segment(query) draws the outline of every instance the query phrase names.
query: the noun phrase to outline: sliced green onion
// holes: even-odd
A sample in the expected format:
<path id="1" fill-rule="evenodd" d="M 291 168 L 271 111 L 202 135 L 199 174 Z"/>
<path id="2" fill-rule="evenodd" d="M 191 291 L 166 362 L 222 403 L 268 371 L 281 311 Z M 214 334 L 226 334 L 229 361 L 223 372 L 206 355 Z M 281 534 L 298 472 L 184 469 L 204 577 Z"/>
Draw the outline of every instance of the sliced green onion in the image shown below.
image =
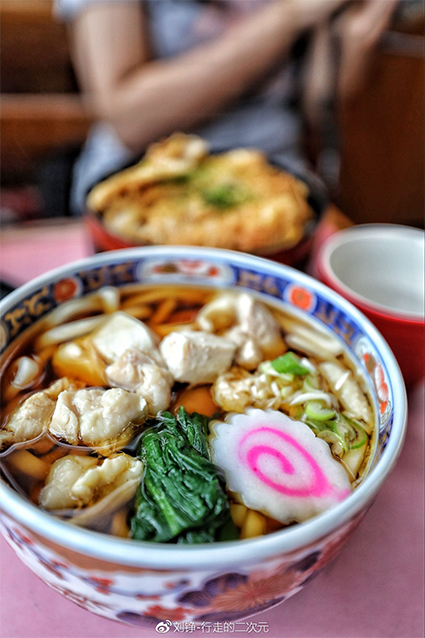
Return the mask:
<path id="1" fill-rule="evenodd" d="M 321 430 L 317 435 L 317 437 L 322 439 L 332 446 L 332 450 L 334 454 L 338 456 L 342 456 L 347 450 L 346 443 L 344 439 L 337 433 L 331 430 Z"/>
<path id="2" fill-rule="evenodd" d="M 331 409 L 333 404 L 331 395 L 320 390 L 316 390 L 311 392 L 304 392 L 300 391 L 295 393 L 291 401 L 290 405 L 305 404 L 310 401 L 321 401 Z"/>
<path id="3" fill-rule="evenodd" d="M 262 374 L 269 374 L 276 375 L 276 371 L 272 366 L 270 361 L 266 361 L 261 363 L 260 364 L 258 368 L 259 370 Z"/>
<path id="4" fill-rule="evenodd" d="M 220 184 L 215 184 L 208 189 L 201 192 L 202 197 L 206 203 L 220 209 L 226 209 L 243 203 L 249 199 L 249 194 L 236 183 L 224 183 Z"/>
<path id="5" fill-rule="evenodd" d="M 292 394 L 293 390 L 291 386 L 286 386 L 280 389 L 280 393 L 283 399 L 287 399 Z"/>
<path id="6" fill-rule="evenodd" d="M 345 420 L 355 429 L 356 435 L 354 439 L 350 441 L 349 446 L 350 450 L 358 449 L 364 446 L 368 441 L 368 436 L 366 432 L 362 426 L 358 422 L 343 415 L 342 415 Z"/>
<path id="7" fill-rule="evenodd" d="M 295 419 L 296 420 L 301 420 L 303 416 L 303 411 L 301 407 L 302 406 L 296 406 L 296 408 L 291 411 L 291 418 Z"/>
<path id="8" fill-rule="evenodd" d="M 313 431 L 316 435 L 321 429 L 322 424 L 315 423 L 313 420 L 309 419 L 305 419 L 304 421 L 306 425 L 308 425 Z"/>
<path id="9" fill-rule="evenodd" d="M 288 351 L 283 355 L 271 361 L 271 364 L 275 370 L 279 373 L 288 373 L 293 374 L 297 376 L 303 376 L 310 373 L 310 370 L 309 370 L 301 364 L 301 359 L 294 352 Z"/>
<path id="10" fill-rule="evenodd" d="M 341 413 L 337 412 L 336 417 L 334 423 L 334 430 L 337 431 L 342 436 L 349 442 L 356 438 L 356 431 L 348 421 Z"/>
<path id="11" fill-rule="evenodd" d="M 356 450 L 365 447 L 368 441 L 368 437 L 367 433 L 361 425 L 356 421 L 338 412 L 330 410 L 318 401 L 310 401 L 305 408 L 305 422 L 314 432 L 318 437 L 329 443 L 332 447 L 334 454 L 341 456 L 352 450 Z M 332 414 L 331 418 L 325 418 L 326 413 Z"/>
<path id="12" fill-rule="evenodd" d="M 272 366 L 272 362 L 268 361 L 260 363 L 259 367 L 260 373 L 268 375 L 280 379 L 288 383 L 292 383 L 294 379 L 294 375 L 286 373 L 280 373 Z"/>
<path id="13" fill-rule="evenodd" d="M 307 416 L 314 420 L 321 421 L 328 421 L 335 417 L 335 411 L 328 408 L 324 406 L 322 402 L 313 400 L 308 402 L 305 409 Z"/>
<path id="14" fill-rule="evenodd" d="M 310 374 L 314 375 L 317 374 L 317 369 L 315 365 L 306 357 L 302 357 L 301 360 L 301 365 L 305 367 L 309 370 Z"/>
<path id="15" fill-rule="evenodd" d="M 317 377 L 310 375 L 308 375 L 303 381 L 303 387 L 306 392 L 313 392 L 318 390 L 319 388 L 319 381 Z"/>

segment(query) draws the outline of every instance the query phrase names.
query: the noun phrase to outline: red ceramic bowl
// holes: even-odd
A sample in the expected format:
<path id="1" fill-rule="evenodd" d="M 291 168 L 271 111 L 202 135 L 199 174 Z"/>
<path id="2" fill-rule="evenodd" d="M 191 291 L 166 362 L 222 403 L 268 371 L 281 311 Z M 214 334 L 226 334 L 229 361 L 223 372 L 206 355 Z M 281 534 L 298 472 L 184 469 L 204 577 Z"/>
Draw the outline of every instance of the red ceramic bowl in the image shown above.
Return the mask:
<path id="1" fill-rule="evenodd" d="M 298 175 L 279 160 L 269 158 L 270 163 L 284 171 L 292 173 L 307 184 L 310 192 L 308 201 L 313 213 L 313 218 L 306 225 L 303 236 L 298 243 L 286 248 L 276 237 L 276 245 L 268 247 L 255 253 L 258 256 L 265 257 L 274 261 L 287 265 L 301 267 L 306 261 L 310 252 L 314 234 L 320 219 L 327 205 L 327 199 L 325 194 L 307 175 Z M 139 247 L 145 244 L 109 229 L 104 223 L 102 215 L 96 211 L 87 206 L 84 216 L 86 228 L 92 242 L 93 248 L 96 253 L 126 248 Z M 124 166 L 121 170 L 128 167 Z"/>
<path id="2" fill-rule="evenodd" d="M 101 215 L 87 208 L 85 215 L 85 225 L 92 242 L 93 248 L 96 253 L 125 248 L 138 247 L 142 245 L 116 233 L 111 232 L 104 224 Z M 289 248 L 283 249 L 279 247 L 273 247 L 258 253 L 257 256 L 261 256 L 286 265 L 293 266 L 298 266 L 304 262 L 308 256 L 310 252 L 313 237 L 317 224 L 317 217 L 307 225 L 304 235 L 300 242 Z"/>
<path id="3" fill-rule="evenodd" d="M 355 305 L 373 322 L 387 340 L 399 363 L 407 387 L 411 387 L 424 376 L 425 327 L 424 320 L 424 231 L 406 226 L 386 224 L 369 224 L 343 230 L 330 237 L 322 246 L 318 254 L 316 266 L 320 279 Z"/>

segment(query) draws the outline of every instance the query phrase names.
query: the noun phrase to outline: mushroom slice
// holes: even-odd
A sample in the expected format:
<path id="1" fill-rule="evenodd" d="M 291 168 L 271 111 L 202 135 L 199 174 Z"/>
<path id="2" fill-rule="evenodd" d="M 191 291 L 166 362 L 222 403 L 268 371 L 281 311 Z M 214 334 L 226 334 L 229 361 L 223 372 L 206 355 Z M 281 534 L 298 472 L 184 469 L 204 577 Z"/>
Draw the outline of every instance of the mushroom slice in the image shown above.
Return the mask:
<path id="1" fill-rule="evenodd" d="M 120 299 L 120 292 L 116 287 L 106 286 L 91 294 L 65 302 L 47 315 L 43 322 L 48 328 L 61 325 L 79 316 L 88 314 L 95 312 L 111 313 L 118 310 Z"/>
<path id="2" fill-rule="evenodd" d="M 104 323 L 105 319 L 103 315 L 102 315 L 81 319 L 50 328 L 50 329 L 40 335 L 35 342 L 35 348 L 38 353 L 46 348 L 72 340 L 92 332 L 96 328 L 103 323 Z"/>

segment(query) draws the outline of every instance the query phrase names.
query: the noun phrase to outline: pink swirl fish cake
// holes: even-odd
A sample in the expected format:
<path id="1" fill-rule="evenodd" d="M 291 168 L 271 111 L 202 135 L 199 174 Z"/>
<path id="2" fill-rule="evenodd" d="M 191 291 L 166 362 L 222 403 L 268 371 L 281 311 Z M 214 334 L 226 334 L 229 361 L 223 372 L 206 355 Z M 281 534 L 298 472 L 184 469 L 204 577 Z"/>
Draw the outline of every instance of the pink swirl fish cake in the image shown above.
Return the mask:
<path id="1" fill-rule="evenodd" d="M 228 489 L 237 494 L 242 502 L 249 508 L 260 511 L 284 524 L 304 521 L 334 506 L 351 493 L 351 484 L 347 473 L 342 465 L 333 458 L 328 444 L 315 436 L 306 424 L 291 419 L 280 411 L 249 409 L 243 414 L 231 414 L 222 422 L 216 421 L 211 424 L 211 445 L 213 462 L 224 471 Z"/>

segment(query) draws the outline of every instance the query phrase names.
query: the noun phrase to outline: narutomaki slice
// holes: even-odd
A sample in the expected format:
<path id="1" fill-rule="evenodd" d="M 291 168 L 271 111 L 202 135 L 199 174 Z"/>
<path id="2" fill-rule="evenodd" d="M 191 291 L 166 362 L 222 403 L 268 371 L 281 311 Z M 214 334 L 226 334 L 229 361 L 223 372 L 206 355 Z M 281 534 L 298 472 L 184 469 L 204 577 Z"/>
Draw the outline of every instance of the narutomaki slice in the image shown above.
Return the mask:
<path id="1" fill-rule="evenodd" d="M 332 507 L 349 495 L 351 491 L 350 480 L 343 466 L 333 458 L 328 444 L 315 436 L 307 425 L 293 420 L 280 411 L 249 409 L 243 414 L 231 414 L 223 422 L 215 421 L 211 424 L 212 461 L 224 471 L 228 489 L 235 493 L 247 507 L 261 512 L 285 524 L 303 521 Z"/>

